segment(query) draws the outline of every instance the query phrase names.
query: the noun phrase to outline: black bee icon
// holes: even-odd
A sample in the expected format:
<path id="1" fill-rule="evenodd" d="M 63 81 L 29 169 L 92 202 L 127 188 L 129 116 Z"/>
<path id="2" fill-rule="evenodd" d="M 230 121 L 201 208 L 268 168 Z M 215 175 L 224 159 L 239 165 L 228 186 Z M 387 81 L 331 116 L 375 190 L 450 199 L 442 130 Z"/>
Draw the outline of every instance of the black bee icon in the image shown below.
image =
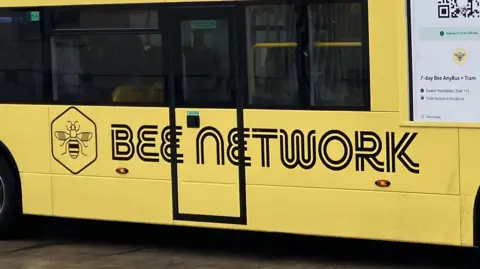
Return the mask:
<path id="1" fill-rule="evenodd" d="M 80 132 L 80 126 L 76 120 L 74 123 L 68 121 L 66 126 L 67 132 L 63 131 L 55 131 L 55 137 L 59 140 L 64 142 L 59 146 L 65 146 L 65 152 L 61 154 L 63 155 L 68 152 L 72 159 L 76 159 L 80 153 L 85 156 L 88 156 L 83 153 L 83 147 L 87 147 L 86 142 L 90 141 L 93 136 L 91 132 Z"/>
<path id="2" fill-rule="evenodd" d="M 461 64 L 464 63 L 466 56 L 466 52 L 462 50 L 456 50 L 458 51 L 454 52 L 455 61 L 457 64 Z"/>

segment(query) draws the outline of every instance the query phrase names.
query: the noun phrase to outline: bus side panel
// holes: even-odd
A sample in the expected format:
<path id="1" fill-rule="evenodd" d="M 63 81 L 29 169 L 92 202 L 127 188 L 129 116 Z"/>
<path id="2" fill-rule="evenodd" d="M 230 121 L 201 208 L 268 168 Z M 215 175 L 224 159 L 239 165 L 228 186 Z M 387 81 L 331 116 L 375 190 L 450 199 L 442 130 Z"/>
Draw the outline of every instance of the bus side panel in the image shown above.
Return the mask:
<path id="1" fill-rule="evenodd" d="M 460 196 L 461 222 L 461 232 L 462 246 L 470 247 L 474 245 L 474 207 L 476 196 Z"/>
<path id="2" fill-rule="evenodd" d="M 53 212 L 55 216 L 100 219 L 109 220 L 172 224 L 171 166 L 167 159 L 169 158 L 169 108 L 113 107 L 86 107 L 50 106 L 50 116 L 52 135 L 52 186 Z M 119 168 L 126 169 L 123 173 Z"/>
<path id="3" fill-rule="evenodd" d="M 368 0 L 368 7 L 369 46 L 370 75 L 371 97 L 371 111 L 398 111 L 398 104 L 399 104 L 397 83 L 398 81 L 398 59 L 397 52 L 399 44 L 398 40 L 397 25 L 398 11 L 404 9 L 405 4 L 405 0 L 392 0 L 388 1 L 382 0 Z"/>
<path id="4" fill-rule="evenodd" d="M 368 191 L 326 189 L 315 188 L 247 185 L 247 218 L 248 222 L 247 226 L 196 222 L 174 221 L 175 225 L 202 227 L 212 227 L 226 229 L 249 230 L 268 232 L 275 232 L 337 237 L 422 243 L 450 245 L 461 245 L 459 217 L 460 219 L 459 197 L 455 195 L 442 195 L 403 193 L 387 193 Z"/>
<path id="5" fill-rule="evenodd" d="M 128 173 L 121 176 L 128 178 L 138 178 L 158 180 L 171 180 L 171 165 L 166 159 L 164 148 L 170 144 L 166 136 L 170 135 L 169 120 L 169 108 L 123 107 L 94 107 L 80 106 L 76 107 L 60 106 L 50 106 L 50 117 L 52 132 L 52 174 L 71 175 L 75 174 L 85 176 L 118 177 L 117 168 L 123 167 L 128 169 Z M 68 129 L 73 122 L 78 130 L 75 134 L 86 134 L 86 140 L 78 144 L 79 148 L 72 152 L 70 140 L 65 143 L 65 137 L 57 136 L 58 132 L 65 134 L 69 137 L 70 133 Z"/>
<path id="6" fill-rule="evenodd" d="M 53 175 L 52 178 L 53 185 L 54 211 L 55 216 L 91 219 L 133 222 L 160 224 L 172 224 L 171 210 L 172 206 L 171 201 L 171 183 L 166 181 L 154 180 L 98 177 L 72 176 Z"/>
<path id="7" fill-rule="evenodd" d="M 364 191 L 305 188 L 296 187 L 256 186 L 249 185 L 247 189 L 248 195 L 248 212 L 249 228 L 259 230 L 356 238 L 453 245 L 460 245 L 460 222 L 459 197 L 452 195 L 441 195 L 402 193 L 388 193 Z"/>
<path id="8" fill-rule="evenodd" d="M 50 165 L 50 154 L 49 131 L 48 110 L 48 106 L 26 105 L 4 105 L 0 105 L 0 125 L 2 129 L 0 139 L 7 147 L 13 156 L 20 173 L 22 189 L 23 210 L 25 214 L 46 215 L 52 215 L 51 190 Z"/>
<path id="9" fill-rule="evenodd" d="M 459 129 L 460 145 L 460 165 L 461 179 L 460 194 L 463 196 L 476 196 L 478 189 L 480 185 L 479 165 L 480 139 L 480 130 L 476 129 Z"/>
<path id="10" fill-rule="evenodd" d="M 397 126 L 398 113 L 353 112 L 275 111 L 245 110 L 245 127 L 251 131 L 247 140 L 247 156 L 251 158 L 251 166 L 247 168 L 246 174 L 247 184 L 275 186 L 324 188 L 380 191 L 385 192 L 400 192 L 459 195 L 458 146 L 458 129 L 402 128 Z M 382 178 L 391 182 L 389 188 L 380 188 L 374 183 Z"/>
<path id="11" fill-rule="evenodd" d="M 474 226 L 473 218 L 474 204 L 477 193 L 480 186 L 480 173 L 479 158 L 478 158 L 480 150 L 480 130 L 476 129 L 459 129 L 460 153 L 460 167 L 461 183 L 460 187 L 462 218 L 462 243 L 468 246 L 473 245 L 473 240 L 474 236 L 473 232 Z"/>
<path id="12" fill-rule="evenodd" d="M 40 215 L 49 216 L 53 215 L 51 181 L 52 183 L 51 174 L 20 173 L 22 189 L 22 199 L 23 213 L 31 215 Z"/>
<path id="13" fill-rule="evenodd" d="M 246 172 L 249 228 L 262 230 L 390 240 L 460 245 L 460 217 L 458 151 L 458 129 L 402 128 L 397 126 L 398 113 L 351 112 L 279 111 L 264 111 L 246 110 L 245 115 L 245 127 L 251 129 L 247 143 L 247 156 L 251 157 L 251 165 Z M 381 188 L 374 183 L 380 179 L 388 180 L 392 185 Z"/>

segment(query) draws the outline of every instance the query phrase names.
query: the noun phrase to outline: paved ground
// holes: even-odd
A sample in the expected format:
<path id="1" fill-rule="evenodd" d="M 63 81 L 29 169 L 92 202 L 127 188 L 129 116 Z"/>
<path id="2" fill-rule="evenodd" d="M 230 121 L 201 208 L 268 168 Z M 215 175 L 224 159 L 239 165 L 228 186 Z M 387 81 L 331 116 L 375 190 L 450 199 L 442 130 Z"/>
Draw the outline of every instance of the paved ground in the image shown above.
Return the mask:
<path id="1" fill-rule="evenodd" d="M 470 265 L 471 253 L 463 249 L 341 239 L 311 238 L 307 237 L 205 230 L 203 229 L 177 228 L 131 224 L 118 224 L 83 221 L 40 220 L 43 228 L 25 239 L 9 241 L 0 241 L 0 269 L 32 269 L 107 268 L 164 269 L 168 268 L 183 269 L 215 269 L 219 268 L 236 269 L 315 269 L 363 269 L 450 268 L 454 269 L 473 268 L 480 268 L 480 265 Z"/>

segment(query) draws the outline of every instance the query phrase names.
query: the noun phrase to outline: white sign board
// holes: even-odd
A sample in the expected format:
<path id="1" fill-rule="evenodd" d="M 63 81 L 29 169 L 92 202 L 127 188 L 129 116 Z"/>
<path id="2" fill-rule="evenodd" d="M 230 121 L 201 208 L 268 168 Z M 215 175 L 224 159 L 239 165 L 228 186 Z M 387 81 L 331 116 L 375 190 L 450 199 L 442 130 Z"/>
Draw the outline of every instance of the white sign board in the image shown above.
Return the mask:
<path id="1" fill-rule="evenodd" d="M 440 122 L 480 122 L 480 0 L 407 0 L 407 7 L 409 34 L 409 51 L 410 101 L 411 120 L 417 121 Z"/>

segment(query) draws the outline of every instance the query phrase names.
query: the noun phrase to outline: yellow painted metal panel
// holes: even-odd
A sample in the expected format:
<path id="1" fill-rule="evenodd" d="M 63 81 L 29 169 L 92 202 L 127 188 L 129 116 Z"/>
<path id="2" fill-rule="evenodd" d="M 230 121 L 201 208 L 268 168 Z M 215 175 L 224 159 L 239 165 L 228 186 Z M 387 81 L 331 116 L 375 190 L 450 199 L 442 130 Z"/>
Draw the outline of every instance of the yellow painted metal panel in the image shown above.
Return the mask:
<path id="1" fill-rule="evenodd" d="M 450 195 L 433 195 L 398 193 L 387 193 L 364 191 L 352 191 L 306 188 L 296 188 L 265 186 L 247 186 L 248 200 L 248 217 L 250 229 L 294 233 L 344 237 L 365 238 L 369 239 L 403 241 L 452 245 L 460 245 L 460 219 L 459 197 Z"/>
<path id="2" fill-rule="evenodd" d="M 182 133 L 180 139 L 179 153 L 183 154 L 183 163 L 178 163 L 178 177 L 179 209 L 180 213 L 201 214 L 209 214 L 206 212 L 217 212 L 216 215 L 233 216 L 239 216 L 239 190 L 238 167 L 229 161 L 232 153 L 229 149 L 229 133 L 232 128 L 236 128 L 237 120 L 236 110 L 230 109 L 176 109 L 176 124 L 182 127 Z M 187 128 L 187 112 L 199 113 L 200 123 L 200 128 Z M 197 184 L 187 184 L 192 182 Z"/>
<path id="3" fill-rule="evenodd" d="M 252 166 L 247 168 L 247 184 L 253 184 L 304 187 L 315 187 L 364 190 L 373 190 L 389 192 L 435 193 L 440 194 L 459 194 L 458 143 L 458 129 L 408 128 L 399 128 L 396 120 L 399 113 L 371 113 L 296 111 L 273 111 L 245 110 L 245 127 L 251 130 L 250 137 L 247 141 L 247 156 L 251 157 Z M 274 138 L 270 139 L 268 148 L 262 146 L 262 139 L 258 136 L 268 134 L 266 130 L 258 132 L 254 129 L 269 129 L 274 132 Z M 387 188 L 376 187 L 375 180 L 384 179 L 391 181 L 391 186 Z M 368 152 L 378 152 L 376 159 L 365 160 L 362 156 Z M 335 160 L 340 160 L 346 156 L 345 167 L 333 164 Z M 262 164 L 262 159 L 268 156 L 270 166 Z M 292 135 L 297 142 L 292 150 Z M 335 139 L 328 143 L 328 137 Z M 328 155 L 332 160 L 328 161 Z M 408 164 L 404 165 L 401 160 Z"/>
<path id="4" fill-rule="evenodd" d="M 398 40 L 397 25 L 397 15 L 400 10 L 404 9 L 404 1 L 400 0 L 387 1 L 383 0 L 368 0 L 369 40 L 370 67 L 371 99 L 371 107 L 372 111 L 398 111 L 398 71 L 397 56 L 398 44 L 406 41 L 402 40 Z"/>
<path id="5" fill-rule="evenodd" d="M 14 158 L 21 173 L 50 173 L 50 160 L 48 157 L 50 154 L 48 110 L 48 106 L 24 105 L 4 105 L 0 105 L 0 127 L 1 125 L 0 140 L 9 148 Z"/>
<path id="6" fill-rule="evenodd" d="M 400 114 L 399 120 L 403 123 L 408 122 L 410 114 L 409 83 L 409 77 L 408 63 L 409 59 L 408 50 L 408 38 L 407 27 L 406 10 L 404 1 L 395 1 L 396 5 L 392 5 L 395 9 L 396 13 L 395 14 L 397 25 L 396 29 L 391 29 L 396 32 L 397 38 L 395 54 L 397 55 L 397 66 L 396 73 L 398 78 L 397 83 L 391 85 L 396 85 L 396 89 L 398 89 L 399 107 Z"/>
<path id="7" fill-rule="evenodd" d="M 239 189 L 238 184 L 222 184 L 182 182 L 182 178 L 179 185 L 179 205 L 180 213 L 195 214 L 201 214 L 217 216 L 233 216 L 238 217 L 240 212 L 239 193 Z M 224 176 L 220 174 L 215 178 L 220 180 Z M 196 171 L 196 169 L 192 167 L 191 171 Z"/>
<path id="8" fill-rule="evenodd" d="M 66 175 L 77 172 L 84 176 L 89 176 L 137 178 L 171 180 L 171 167 L 164 157 L 165 147 L 169 145 L 168 141 L 165 137 L 169 132 L 169 115 L 168 108 L 112 107 L 78 107 L 71 109 L 66 106 L 50 106 L 50 119 L 53 123 L 52 128 L 53 154 L 52 159 L 52 173 Z M 79 133 L 92 133 L 91 140 L 82 143 L 73 141 L 80 146 L 80 152 L 73 155 L 79 157 L 73 158 L 69 149 L 71 141 L 66 143 L 56 136 L 56 132 L 65 132 L 69 135 L 71 134 L 67 129 L 70 123 L 77 121 L 75 128 L 79 127 L 79 131 L 73 132 L 80 138 Z M 125 175 L 119 175 L 115 170 L 121 167 L 127 168 L 129 172 Z M 120 158 L 129 156 L 128 152 L 132 153 L 130 160 L 113 160 L 113 156 Z M 147 158 L 154 161 L 143 161 L 140 157 Z M 142 129 L 142 126 L 148 126 L 148 128 Z M 138 139 L 143 136 L 142 142 Z M 154 139 L 149 142 L 145 139 Z M 168 133 L 162 133 L 166 129 Z M 117 127 L 112 125 L 123 125 Z M 139 134 L 141 129 L 145 130 Z M 124 133 L 128 130 L 129 134 Z M 95 145 L 97 149 L 95 154 Z"/>
<path id="9" fill-rule="evenodd" d="M 22 200 L 23 206 L 23 213 L 26 214 L 39 215 L 50 216 L 53 214 L 52 205 L 51 180 L 51 176 L 48 174 L 43 174 L 21 173 Z"/>
<path id="10" fill-rule="evenodd" d="M 460 216 L 461 224 L 461 232 L 462 246 L 473 246 L 474 233 L 473 232 L 474 228 L 473 215 L 474 204 L 475 200 L 475 196 L 460 196 L 461 214 L 461 218 Z"/>
<path id="11" fill-rule="evenodd" d="M 172 218 L 172 208 L 171 185 L 170 181 L 156 180 L 128 179 L 75 176 L 52 175 L 53 191 L 53 212 L 55 216 L 120 221 L 165 224 L 171 224 Z"/>
<path id="12" fill-rule="evenodd" d="M 18 1 L 14 0 L 5 0 L 0 2 L 0 7 L 15 7 L 38 6 L 42 6 L 43 1 L 37 0 L 22 0 Z"/>
<path id="13" fill-rule="evenodd" d="M 478 143 L 480 136 L 480 129 L 459 129 L 459 150 L 460 166 L 461 184 L 460 188 L 461 200 L 461 206 L 462 214 L 461 218 L 462 232 L 462 245 L 469 246 L 473 246 L 473 214 L 475 198 L 480 184 L 478 153 L 480 149 L 480 143 Z"/>
<path id="14" fill-rule="evenodd" d="M 460 165 L 461 183 L 460 192 L 462 196 L 475 196 L 480 185 L 480 177 L 479 172 L 480 170 L 478 154 L 480 151 L 480 129 L 460 129 L 459 134 L 460 152 Z"/>

